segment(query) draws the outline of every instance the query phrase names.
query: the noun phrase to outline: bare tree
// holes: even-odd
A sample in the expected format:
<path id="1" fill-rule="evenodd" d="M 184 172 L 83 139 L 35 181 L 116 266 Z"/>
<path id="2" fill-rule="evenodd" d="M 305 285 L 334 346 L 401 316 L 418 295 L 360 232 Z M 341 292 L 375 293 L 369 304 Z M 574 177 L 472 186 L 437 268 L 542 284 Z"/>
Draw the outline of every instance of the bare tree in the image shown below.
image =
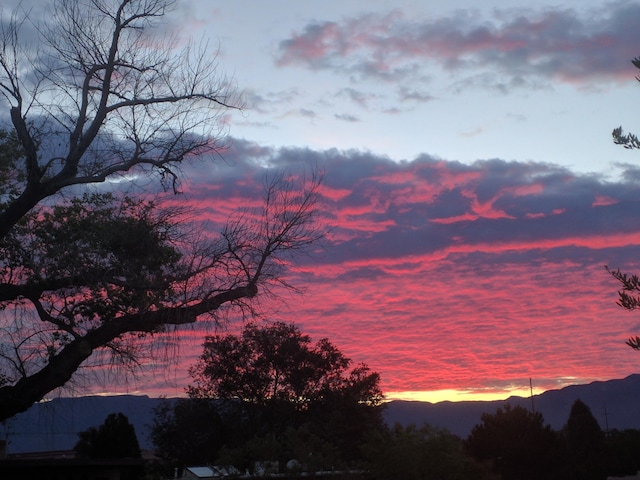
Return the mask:
<path id="1" fill-rule="evenodd" d="M 50 7 L 50 20 L 37 28 L 37 50 L 30 49 L 19 40 L 20 26 L 29 19 L 14 18 L 4 26 L 0 40 L 0 90 L 9 105 L 10 119 L 24 154 L 23 175 L 13 178 L 10 185 L 4 185 L 2 209 L 0 213 L 0 238 L 4 236 L 23 216 L 43 199 L 69 186 L 96 183 L 118 174 L 142 175 L 153 169 L 172 182 L 178 179 L 176 168 L 185 159 L 215 151 L 222 126 L 221 117 L 228 109 L 238 108 L 238 99 L 229 82 L 218 74 L 215 58 L 205 47 L 188 43 L 177 53 L 171 46 L 178 40 L 169 38 L 162 43 L 152 35 L 153 28 L 175 2 L 171 0 L 55 0 Z M 9 186 L 17 193 L 6 198 Z"/>
<path id="2" fill-rule="evenodd" d="M 296 178 L 277 175 L 266 183 L 265 205 L 258 211 L 245 210 L 233 218 L 217 239 L 190 243 L 180 211 L 163 211 L 151 202 L 109 194 L 83 194 L 80 187 L 120 175 L 149 179 L 154 170 L 175 189 L 183 160 L 217 151 L 222 113 L 238 105 L 228 82 L 217 75 L 215 61 L 189 43 L 178 55 L 166 44 L 160 46 L 149 32 L 175 2 L 166 0 L 59 0 L 54 2 L 50 22 L 38 28 L 40 50 L 24 53 L 17 16 L 4 28 L 0 42 L 0 90 L 9 104 L 12 130 L 0 133 L 0 199 L 0 420 L 14 416 L 68 381 L 87 360 L 108 350 L 120 361 L 136 362 L 136 350 L 150 333 L 162 331 L 166 326 L 191 324 L 227 305 L 252 306 L 254 297 L 276 285 L 287 285 L 283 274 L 292 258 L 324 235 L 315 219 L 321 177 Z M 54 194 L 62 190 L 72 193 L 70 201 Z"/>

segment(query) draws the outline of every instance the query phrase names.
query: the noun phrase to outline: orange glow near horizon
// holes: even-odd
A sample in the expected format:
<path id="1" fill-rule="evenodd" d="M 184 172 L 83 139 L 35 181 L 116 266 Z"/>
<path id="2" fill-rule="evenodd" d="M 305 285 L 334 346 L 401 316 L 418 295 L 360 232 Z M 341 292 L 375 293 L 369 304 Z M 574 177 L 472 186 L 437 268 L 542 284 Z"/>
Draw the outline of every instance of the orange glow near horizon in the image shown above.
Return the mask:
<path id="1" fill-rule="evenodd" d="M 431 391 L 408 391 L 388 392 L 385 396 L 385 401 L 390 401 L 397 400 L 436 403 L 447 401 L 452 402 L 475 401 L 488 401 L 505 400 L 511 396 L 526 397 L 530 396 L 530 390 L 528 389 L 515 389 L 508 392 L 476 392 L 472 391 L 448 389 Z M 534 389 L 532 394 L 537 395 L 543 393 L 543 391 Z"/>

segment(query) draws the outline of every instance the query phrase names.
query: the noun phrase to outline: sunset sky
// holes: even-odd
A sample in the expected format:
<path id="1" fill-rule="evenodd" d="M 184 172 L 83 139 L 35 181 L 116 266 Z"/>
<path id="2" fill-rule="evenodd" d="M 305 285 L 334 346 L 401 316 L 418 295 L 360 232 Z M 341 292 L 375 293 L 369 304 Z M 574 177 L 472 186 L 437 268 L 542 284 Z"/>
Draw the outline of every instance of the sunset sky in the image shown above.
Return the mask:
<path id="1" fill-rule="evenodd" d="M 321 169 L 325 176 L 322 209 L 331 232 L 323 249 L 301 259 L 289 281 L 305 290 L 304 295 L 287 295 L 268 319 L 294 322 L 315 340 L 326 336 L 355 362 L 364 362 L 380 373 L 387 398 L 438 400 L 489 399 L 528 394 L 530 377 L 536 392 L 597 380 L 620 378 L 640 371 L 640 356 L 623 343 L 631 335 L 640 335 L 640 313 L 625 312 L 615 304 L 618 285 L 603 266 L 640 272 L 640 151 L 627 151 L 611 142 L 611 130 L 619 125 L 640 133 L 640 85 L 630 59 L 640 55 L 640 1 L 584 1 L 526 2 L 522 0 L 376 1 L 246 1 L 184 0 L 162 28 L 199 39 L 206 38 L 217 52 L 220 72 L 229 75 L 244 94 L 245 108 L 228 116 L 229 147 L 214 164 L 195 163 L 187 171 L 182 201 L 194 203 L 194 211 L 215 223 L 233 208 L 259 196 L 265 169 Z M 189 380 L 186 370 L 200 352 L 203 332 L 187 331 L 178 366 L 171 359 L 119 388 L 120 393 L 181 395 Z"/>

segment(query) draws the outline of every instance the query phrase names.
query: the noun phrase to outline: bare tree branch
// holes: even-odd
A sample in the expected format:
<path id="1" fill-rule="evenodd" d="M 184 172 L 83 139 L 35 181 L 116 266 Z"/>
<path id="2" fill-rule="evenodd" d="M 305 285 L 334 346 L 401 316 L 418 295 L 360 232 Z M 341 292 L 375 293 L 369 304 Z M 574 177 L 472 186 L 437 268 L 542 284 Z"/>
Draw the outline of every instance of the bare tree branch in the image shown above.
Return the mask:
<path id="1" fill-rule="evenodd" d="M 154 29 L 173 6 L 174 0 L 51 0 L 46 23 L 27 25 L 36 29 L 38 38 L 32 49 L 19 35 L 29 18 L 16 14 L 0 34 L 0 92 L 8 102 L 12 131 L 0 131 L 0 175 L 0 204 L 0 420 L 13 416 L 70 380 L 91 356 L 111 351 L 122 361 L 136 365 L 136 346 L 165 327 L 192 324 L 205 317 L 217 315 L 223 305 L 256 312 L 255 297 L 287 282 L 283 276 L 295 257 L 324 236 L 322 225 L 316 222 L 321 176 L 315 173 L 308 179 L 280 174 L 265 182 L 264 209 L 245 211 L 233 216 L 219 238 L 209 242 L 189 240 L 180 215 L 160 210 L 154 203 L 106 194 L 87 194 L 82 186 L 103 182 L 119 174 L 148 176 L 154 172 L 177 189 L 181 164 L 194 157 L 217 152 L 225 129 L 222 114 L 242 106 L 231 82 L 219 74 L 216 57 L 205 44 L 188 43 L 178 52 L 175 39 L 154 37 Z M 69 192 L 68 202 L 54 195 Z"/>
<path id="2" fill-rule="evenodd" d="M 41 50 L 35 59 L 20 54 L 20 20 L 15 16 L 0 37 L 0 89 L 11 106 L 11 120 L 23 150 L 26 178 L 21 193 L 0 208 L 0 238 L 4 237 L 22 217 L 44 199 L 69 186 L 103 182 L 112 175 L 146 167 L 176 178 L 174 167 L 190 157 L 216 151 L 224 127 L 220 119 L 226 110 L 240 108 L 240 102 L 229 81 L 219 74 L 215 60 L 204 43 L 198 49 L 191 43 L 176 53 L 170 43 L 162 43 L 152 36 L 154 26 L 172 7 L 175 2 L 167 0 L 93 0 L 84 4 L 73 0 L 55 0 L 51 7 L 52 21 L 39 29 Z M 43 143 L 49 145 L 67 144 L 66 152 L 48 152 L 38 147 Z M 45 118 L 49 125 L 31 123 L 28 114 L 35 120 Z M 28 72 L 34 79 L 26 83 L 22 72 Z"/>
<path id="3" fill-rule="evenodd" d="M 274 285 L 286 285 L 283 276 L 292 256 L 323 237 L 324 229 L 316 217 L 320 175 L 297 182 L 280 174 L 265 185 L 265 203 L 262 211 L 247 210 L 232 218 L 217 242 L 199 244 L 181 254 L 171 246 L 176 241 L 189 245 L 179 232 L 179 225 L 168 223 L 174 216 L 154 210 L 152 205 L 131 201 L 120 218 L 113 219 L 116 208 L 99 197 L 60 206 L 39 220 L 38 226 L 25 225 L 30 239 L 5 247 L 5 262 L 15 258 L 22 283 L 6 282 L 0 285 L 5 304 L 27 298 L 33 306 L 36 320 L 50 326 L 49 334 L 42 338 L 46 354 L 31 362 L 29 375 L 22 375 L 0 389 L 0 420 L 16 414 L 52 390 L 65 384 L 94 352 L 106 349 L 135 364 L 135 353 L 118 343 L 130 336 L 158 332 L 170 325 L 178 326 L 196 323 L 200 317 L 215 314 L 224 304 L 252 308 L 251 302 L 260 291 L 267 292 Z M 23 250 L 33 256 L 32 265 L 23 261 Z M 55 245 L 54 238 L 64 238 L 67 243 Z M 21 351 L 15 351 L 17 358 L 25 358 Z M 75 252 L 72 260 L 67 252 Z M 37 348 L 30 343 L 24 347 Z"/>

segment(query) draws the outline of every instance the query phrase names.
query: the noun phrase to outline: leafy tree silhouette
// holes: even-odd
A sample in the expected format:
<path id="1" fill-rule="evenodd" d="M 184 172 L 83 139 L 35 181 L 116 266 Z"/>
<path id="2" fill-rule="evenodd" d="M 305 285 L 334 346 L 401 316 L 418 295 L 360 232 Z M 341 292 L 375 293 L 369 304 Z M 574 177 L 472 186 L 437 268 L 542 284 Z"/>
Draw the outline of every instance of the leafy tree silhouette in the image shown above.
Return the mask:
<path id="1" fill-rule="evenodd" d="M 460 438 L 443 429 L 435 428 L 427 424 L 418 427 L 412 423 L 406 426 L 397 424 L 391 428 L 379 432 L 370 438 L 364 448 L 367 468 L 376 480 L 428 480 L 432 479 L 447 480 L 464 480 L 472 478 L 478 480 L 495 478 L 488 469 L 476 462 L 468 455 Z"/>
<path id="2" fill-rule="evenodd" d="M 203 413 L 212 408 L 218 412 L 223 424 L 216 430 L 228 432 L 220 455 L 236 466 L 252 465 L 254 460 L 266 460 L 270 458 L 249 458 L 263 451 L 277 451 L 279 456 L 295 455 L 305 466 L 330 467 L 343 463 L 352 463 L 361 458 L 360 447 L 372 432 L 382 428 L 384 423 L 381 410 L 383 397 L 379 386 L 380 376 L 362 364 L 351 367 L 351 360 L 325 338 L 314 343 L 293 324 L 276 322 L 271 324 L 248 323 L 239 335 L 232 334 L 206 337 L 202 355 L 190 372 L 195 382 L 186 389 L 190 399 L 177 402 L 173 409 L 158 410 L 154 427 L 154 442 L 166 452 L 180 452 L 200 438 L 218 449 L 219 432 L 193 438 L 177 424 L 180 418 L 197 421 L 198 411 Z M 233 429 L 225 426 L 231 418 L 234 422 Z"/>
<path id="3" fill-rule="evenodd" d="M 495 414 L 484 413 L 481 417 L 482 423 L 475 425 L 465 443 L 468 450 L 473 457 L 481 461 L 491 461 L 494 471 L 501 474 L 503 480 L 548 479 L 555 478 L 557 471 L 557 451 L 558 441 L 556 433 L 551 430 L 550 426 L 545 426 L 542 414 L 538 412 L 532 412 L 520 406 L 511 407 L 510 403 L 498 408 Z"/>
<path id="4" fill-rule="evenodd" d="M 607 455 L 607 474 L 616 476 L 633 475 L 640 471 L 640 457 L 637 452 L 640 452 L 640 430 L 632 429 L 618 430 L 614 429 L 608 433 L 606 437 Z"/>
<path id="5" fill-rule="evenodd" d="M 108 415 L 103 424 L 96 428 L 94 427 L 79 433 L 79 440 L 73 449 L 82 457 L 89 458 L 141 458 L 141 453 L 135 429 L 126 416 L 122 413 L 114 413 Z"/>
<path id="6" fill-rule="evenodd" d="M 224 406 L 212 399 L 199 399 L 181 398 L 174 401 L 164 400 L 154 410 L 154 419 L 151 428 L 151 439 L 155 447 L 156 454 L 165 464 L 173 466 L 178 465 L 182 466 L 211 464 L 216 460 L 223 445 L 227 443 L 234 443 L 234 438 L 241 436 L 241 429 L 242 419 L 231 414 L 235 413 L 229 409 L 225 412 Z"/>

